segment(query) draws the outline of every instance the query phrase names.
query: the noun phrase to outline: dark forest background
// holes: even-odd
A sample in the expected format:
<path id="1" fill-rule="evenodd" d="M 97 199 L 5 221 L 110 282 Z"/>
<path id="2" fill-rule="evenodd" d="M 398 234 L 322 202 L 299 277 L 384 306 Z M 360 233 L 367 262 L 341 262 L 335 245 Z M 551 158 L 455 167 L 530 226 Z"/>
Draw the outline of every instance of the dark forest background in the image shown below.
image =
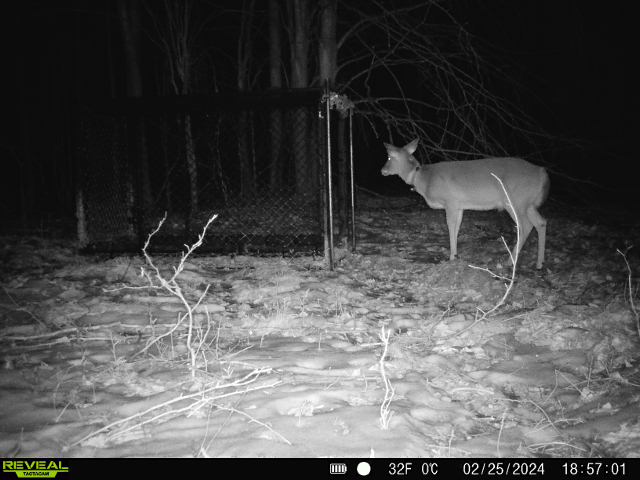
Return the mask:
<path id="1" fill-rule="evenodd" d="M 494 155 L 517 155 L 547 166 L 552 173 L 553 194 L 587 205 L 615 203 L 629 209 L 636 207 L 638 107 L 637 32 L 633 2 L 585 2 L 578 0 L 477 2 L 469 0 L 433 1 L 280 0 L 176 1 L 126 0 L 66 1 L 25 0 L 3 4 L 2 26 L 3 108 L 5 122 L 0 132 L 0 215 L 3 230 L 14 224 L 28 225 L 54 218 L 73 218 L 76 178 L 74 131 L 82 105 L 101 100 L 132 97 L 157 98 L 320 87 L 327 81 L 333 90 L 353 100 L 357 185 L 378 192 L 404 187 L 398 179 L 383 181 L 378 172 L 386 157 L 382 142 L 402 144 L 419 135 L 421 142 L 420 158 L 424 162 Z"/>

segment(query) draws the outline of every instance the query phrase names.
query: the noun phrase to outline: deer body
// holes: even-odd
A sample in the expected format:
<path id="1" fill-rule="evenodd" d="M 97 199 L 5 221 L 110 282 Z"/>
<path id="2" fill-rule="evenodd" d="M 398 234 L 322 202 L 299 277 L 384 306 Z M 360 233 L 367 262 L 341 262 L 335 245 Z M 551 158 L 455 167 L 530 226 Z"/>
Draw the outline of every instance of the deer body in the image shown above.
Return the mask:
<path id="1" fill-rule="evenodd" d="M 389 159 L 380 172 L 385 176 L 396 174 L 417 191 L 431 208 L 445 209 L 450 241 L 450 260 L 457 256 L 457 238 L 464 210 L 480 210 L 505 209 L 515 221 L 514 213 L 508 205 L 508 201 L 500 184 L 491 174 L 492 173 L 501 179 L 510 198 L 520 225 L 520 241 L 514 249 L 514 255 L 520 251 L 534 226 L 538 234 L 538 253 L 536 267 L 541 269 L 544 259 L 546 232 L 546 221 L 537 210 L 547 197 L 550 183 L 546 170 L 522 159 L 509 157 L 462 161 L 442 162 L 429 165 L 421 165 L 413 155 L 418 143 L 418 138 L 403 147 L 397 147 L 385 143 Z"/>

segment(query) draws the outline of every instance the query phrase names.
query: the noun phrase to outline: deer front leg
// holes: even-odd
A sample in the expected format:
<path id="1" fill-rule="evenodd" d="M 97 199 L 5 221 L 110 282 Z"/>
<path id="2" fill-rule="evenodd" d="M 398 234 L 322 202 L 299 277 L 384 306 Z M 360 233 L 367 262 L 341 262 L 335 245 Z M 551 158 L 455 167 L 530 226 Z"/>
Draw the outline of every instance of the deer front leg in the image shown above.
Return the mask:
<path id="1" fill-rule="evenodd" d="M 446 208 L 446 219 L 449 233 L 450 247 L 450 260 L 454 260 L 457 255 L 457 240 L 458 234 L 462 219 L 463 213 L 463 209 Z"/>

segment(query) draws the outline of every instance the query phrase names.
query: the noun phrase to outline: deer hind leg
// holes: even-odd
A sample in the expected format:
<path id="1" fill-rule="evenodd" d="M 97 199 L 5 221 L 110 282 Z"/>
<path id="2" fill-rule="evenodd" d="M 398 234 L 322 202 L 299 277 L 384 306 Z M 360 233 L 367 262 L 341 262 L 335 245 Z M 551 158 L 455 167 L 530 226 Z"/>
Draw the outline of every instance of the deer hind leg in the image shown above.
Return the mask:
<path id="1" fill-rule="evenodd" d="M 517 221 L 511 209 L 507 207 L 507 211 L 515 223 L 519 224 L 519 241 L 513 251 L 513 257 L 519 256 L 526 241 L 534 225 L 531 221 L 528 215 L 523 209 L 518 208 L 516 209 L 517 217 Z"/>
<path id="2" fill-rule="evenodd" d="M 546 227 L 547 221 L 539 213 L 535 207 L 532 205 L 527 208 L 526 214 L 529 220 L 533 225 L 535 227 L 538 234 L 538 248 L 536 269 L 541 269 L 544 261 L 545 246 L 546 238 Z"/>
<path id="3" fill-rule="evenodd" d="M 458 234 L 462 219 L 463 213 L 463 209 L 453 208 L 446 208 L 446 219 L 448 227 L 450 244 L 450 260 L 454 260 L 457 254 L 457 240 Z"/>

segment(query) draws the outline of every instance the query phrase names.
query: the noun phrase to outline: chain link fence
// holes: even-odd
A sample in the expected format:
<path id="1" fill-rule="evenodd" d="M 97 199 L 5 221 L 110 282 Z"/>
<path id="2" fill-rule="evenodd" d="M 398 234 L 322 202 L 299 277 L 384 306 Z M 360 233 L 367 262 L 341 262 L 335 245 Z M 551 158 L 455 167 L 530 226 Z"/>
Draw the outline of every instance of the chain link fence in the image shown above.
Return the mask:
<path id="1" fill-rule="evenodd" d="M 322 92 L 313 90 L 265 95 L 239 95 L 223 97 L 180 98 L 158 101 L 130 101 L 91 106 L 80 117 L 77 142 L 78 179 L 79 185 L 76 206 L 78 221 L 78 236 L 86 251 L 105 252 L 139 251 L 147 237 L 166 213 L 167 218 L 162 228 L 153 238 L 150 252 L 173 252 L 182 250 L 185 243 L 193 243 L 210 215 L 219 215 L 208 231 L 200 252 L 266 254 L 323 253 L 326 226 L 324 188 L 327 131 L 318 114 Z"/>

